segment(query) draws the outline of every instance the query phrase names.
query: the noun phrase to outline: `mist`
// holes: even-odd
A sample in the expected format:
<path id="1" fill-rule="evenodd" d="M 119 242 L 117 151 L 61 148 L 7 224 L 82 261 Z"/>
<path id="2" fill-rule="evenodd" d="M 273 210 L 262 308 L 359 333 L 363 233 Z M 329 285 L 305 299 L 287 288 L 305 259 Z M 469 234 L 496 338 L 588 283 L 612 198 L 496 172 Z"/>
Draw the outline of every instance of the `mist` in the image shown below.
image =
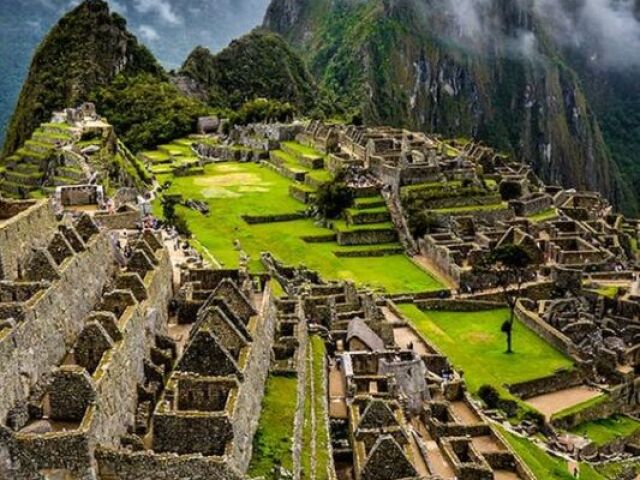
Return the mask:
<path id="1" fill-rule="evenodd" d="M 623 69 L 640 66 L 640 22 L 637 15 L 639 8 L 634 0 L 515 0 L 507 1 L 487 0 L 414 0 L 431 22 L 435 15 L 440 17 L 435 29 L 445 40 L 455 42 L 465 49 L 487 54 L 505 56 L 523 56 L 535 61 L 540 58 L 541 48 L 538 42 L 538 29 L 542 29 L 563 47 L 578 51 L 598 68 Z"/>

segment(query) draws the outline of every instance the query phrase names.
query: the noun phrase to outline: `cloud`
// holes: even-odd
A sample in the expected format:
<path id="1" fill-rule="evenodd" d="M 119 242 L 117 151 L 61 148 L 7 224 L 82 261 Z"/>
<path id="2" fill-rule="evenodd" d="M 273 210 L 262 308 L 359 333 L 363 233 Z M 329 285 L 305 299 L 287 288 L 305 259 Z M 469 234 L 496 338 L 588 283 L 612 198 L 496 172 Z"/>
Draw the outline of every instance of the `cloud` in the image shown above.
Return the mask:
<path id="1" fill-rule="evenodd" d="M 166 0 L 134 0 L 134 7 L 139 13 L 146 14 L 154 13 L 165 22 L 174 25 L 182 23 L 182 18 L 175 13 L 170 2 Z"/>
<path id="2" fill-rule="evenodd" d="M 124 15 L 128 12 L 128 9 L 127 5 L 120 0 L 108 0 L 108 2 L 112 10 Z"/>
<path id="3" fill-rule="evenodd" d="M 153 42 L 159 40 L 160 36 L 156 30 L 152 26 L 148 25 L 142 25 L 137 29 L 141 37 L 145 40 L 149 42 Z"/>
<path id="4" fill-rule="evenodd" d="M 507 2 L 495 0 L 414 0 L 414 3 L 426 18 L 432 31 L 465 49 L 492 55 L 523 56 L 533 59 L 541 59 L 537 28 L 542 28 L 562 46 L 576 49 L 599 66 L 619 69 L 631 66 L 640 66 L 640 22 L 636 14 L 636 0 L 514 0 Z M 541 20 L 535 23 L 534 18 Z"/>
<path id="5" fill-rule="evenodd" d="M 635 14 L 635 0 L 584 0 L 571 10 L 556 0 L 535 0 L 534 6 L 536 13 L 552 26 L 551 32 L 557 40 L 570 47 L 582 50 L 587 57 L 606 67 L 622 68 L 628 66 L 640 66 L 640 23 Z"/>

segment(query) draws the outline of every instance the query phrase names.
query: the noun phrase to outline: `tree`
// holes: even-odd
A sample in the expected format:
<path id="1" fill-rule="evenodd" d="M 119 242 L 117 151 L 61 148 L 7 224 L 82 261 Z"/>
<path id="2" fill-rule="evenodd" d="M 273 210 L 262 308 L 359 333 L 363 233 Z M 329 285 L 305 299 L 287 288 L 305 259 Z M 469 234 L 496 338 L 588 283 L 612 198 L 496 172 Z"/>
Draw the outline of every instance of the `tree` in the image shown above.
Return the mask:
<path id="1" fill-rule="evenodd" d="M 351 207 L 353 204 L 354 198 L 352 190 L 342 181 L 336 180 L 321 185 L 318 191 L 316 199 L 316 205 L 321 215 L 325 218 L 330 219 L 334 219 L 338 217 L 344 209 Z"/>
<path id="2" fill-rule="evenodd" d="M 474 268 L 476 274 L 485 275 L 495 279 L 495 283 L 501 290 L 510 311 L 510 317 L 502 324 L 501 331 L 506 335 L 507 347 L 507 353 L 513 353 L 512 344 L 512 337 L 516 304 L 522 293 L 522 288 L 528 277 L 530 266 L 536 263 L 536 256 L 529 252 L 529 250 L 520 245 L 512 244 L 505 244 L 496 248 L 481 258 Z"/>

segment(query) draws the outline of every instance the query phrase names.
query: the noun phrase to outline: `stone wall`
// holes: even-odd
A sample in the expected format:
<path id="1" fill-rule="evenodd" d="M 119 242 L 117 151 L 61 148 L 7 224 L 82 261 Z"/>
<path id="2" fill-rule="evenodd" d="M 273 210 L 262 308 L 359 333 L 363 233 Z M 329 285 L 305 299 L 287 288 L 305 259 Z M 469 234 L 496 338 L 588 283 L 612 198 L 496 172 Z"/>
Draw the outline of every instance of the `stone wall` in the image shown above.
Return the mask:
<path id="1" fill-rule="evenodd" d="M 347 246 L 348 245 L 367 245 L 387 243 L 391 243 L 397 241 L 398 237 L 397 232 L 391 228 L 384 228 L 380 229 L 367 229 L 348 231 L 342 231 L 338 232 L 337 240 L 339 245 Z"/>
<path id="2" fill-rule="evenodd" d="M 262 322 L 257 328 L 253 335 L 251 349 L 244 372 L 244 378 L 239 389 L 237 402 L 232 421 L 233 425 L 234 437 L 232 450 L 233 466 L 243 473 L 248 469 L 252 454 L 253 441 L 259 421 L 266 380 L 268 376 L 277 315 L 275 300 L 271 292 L 271 288 L 267 285 L 264 295 L 263 304 L 259 306 Z"/>
<path id="3" fill-rule="evenodd" d="M 580 361 L 580 351 L 568 337 L 551 326 L 538 315 L 527 308 L 523 300 L 517 300 L 515 314 L 521 322 L 557 349 L 576 361 Z"/>
<path id="4" fill-rule="evenodd" d="M 293 471 L 295 480 L 300 480 L 302 454 L 306 453 L 302 451 L 304 441 L 303 434 L 305 418 L 305 402 L 307 375 L 309 375 L 307 358 L 309 346 L 309 339 L 306 321 L 307 317 L 306 312 L 300 312 L 299 319 L 298 338 L 299 346 L 297 350 L 297 388 L 296 386 L 297 395 L 296 410 L 294 418 L 293 457 Z"/>
<path id="5" fill-rule="evenodd" d="M 96 454 L 100 480 L 246 480 L 244 476 L 230 465 L 227 460 L 214 457 L 203 457 L 198 455 L 180 456 L 173 454 L 157 454 L 147 451 L 133 453 L 122 450 L 98 448 Z"/>
<path id="6" fill-rule="evenodd" d="M 557 372 L 552 375 L 508 386 L 510 393 L 525 400 L 529 398 L 555 392 L 580 385 L 585 381 L 585 375 L 581 369 L 574 369 L 572 370 L 564 370 Z"/>
<path id="7" fill-rule="evenodd" d="M 57 228 L 57 223 L 52 206 L 47 200 L 42 200 L 25 209 L 13 208 L 18 213 L 0 224 L 0 277 L 9 280 L 16 280 L 24 266 L 25 260 L 31 248 L 37 248 L 46 247 Z"/>
<path id="8" fill-rule="evenodd" d="M 3 380 L 0 384 L 0 419 L 4 419 L 8 411 L 18 400 L 26 397 L 29 390 L 52 365 L 58 365 L 75 342 L 77 336 L 83 328 L 84 319 L 99 301 L 104 287 L 113 274 L 114 254 L 107 234 L 101 233 L 90 240 L 85 251 L 76 254 L 63 265 L 60 279 L 54 282 L 43 293 L 39 294 L 25 314 L 25 318 L 13 330 L 5 330 L 0 337 L 0 376 Z"/>
<path id="9" fill-rule="evenodd" d="M 127 211 L 128 212 L 108 214 L 110 213 L 97 213 L 94 218 L 99 225 L 110 230 L 135 230 L 142 220 L 142 216 L 140 211 L 137 210 Z"/>

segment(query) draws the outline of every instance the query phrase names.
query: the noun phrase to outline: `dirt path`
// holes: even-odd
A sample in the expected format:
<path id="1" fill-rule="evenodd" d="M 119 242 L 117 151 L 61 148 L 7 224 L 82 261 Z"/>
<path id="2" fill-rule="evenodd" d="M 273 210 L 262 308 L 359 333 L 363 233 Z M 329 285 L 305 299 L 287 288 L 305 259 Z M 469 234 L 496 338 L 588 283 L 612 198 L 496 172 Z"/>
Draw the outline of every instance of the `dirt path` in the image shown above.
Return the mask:
<path id="1" fill-rule="evenodd" d="M 329 381 L 329 413 L 330 417 L 344 419 L 348 418 L 348 414 L 346 402 L 346 386 L 341 372 L 335 364 L 330 366 Z"/>
<path id="2" fill-rule="evenodd" d="M 463 424 L 468 425 L 474 425 L 483 422 L 480 418 L 465 402 L 461 401 L 451 402 L 451 405 L 453 412 L 460 420 Z"/>
<path id="3" fill-rule="evenodd" d="M 445 458 L 436 441 L 434 441 L 423 423 L 417 419 L 413 419 L 412 425 L 421 438 L 421 440 L 426 448 L 429 462 L 429 465 L 433 468 L 432 475 L 437 475 L 446 480 L 455 479 L 455 473 L 451 465 Z"/>
<path id="4" fill-rule="evenodd" d="M 599 390 L 583 385 L 527 399 L 525 402 L 544 414 L 546 418 L 550 418 L 553 414 L 578 404 L 596 397 L 602 394 Z"/>
<path id="5" fill-rule="evenodd" d="M 399 327 L 393 329 L 395 344 L 403 348 L 407 348 L 409 344 L 413 344 L 413 350 L 419 355 L 426 355 L 431 353 L 420 337 L 415 334 L 409 327 Z"/>

